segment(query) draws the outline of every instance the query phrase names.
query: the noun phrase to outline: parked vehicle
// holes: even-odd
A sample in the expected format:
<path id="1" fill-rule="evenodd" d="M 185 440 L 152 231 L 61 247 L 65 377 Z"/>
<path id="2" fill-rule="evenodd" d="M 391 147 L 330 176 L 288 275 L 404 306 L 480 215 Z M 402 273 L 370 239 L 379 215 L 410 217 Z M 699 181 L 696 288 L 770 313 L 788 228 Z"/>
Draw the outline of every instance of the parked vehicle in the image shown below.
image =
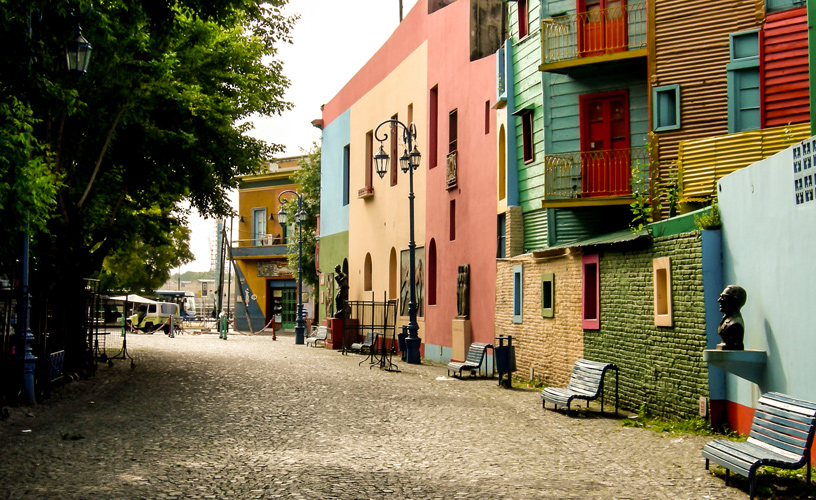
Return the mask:
<path id="1" fill-rule="evenodd" d="M 128 318 L 128 321 L 134 329 L 151 332 L 158 328 L 162 329 L 165 333 L 170 334 L 170 318 L 172 317 L 174 328 L 181 329 L 181 317 L 178 304 L 167 302 L 140 303 L 136 309 L 136 313 Z"/>

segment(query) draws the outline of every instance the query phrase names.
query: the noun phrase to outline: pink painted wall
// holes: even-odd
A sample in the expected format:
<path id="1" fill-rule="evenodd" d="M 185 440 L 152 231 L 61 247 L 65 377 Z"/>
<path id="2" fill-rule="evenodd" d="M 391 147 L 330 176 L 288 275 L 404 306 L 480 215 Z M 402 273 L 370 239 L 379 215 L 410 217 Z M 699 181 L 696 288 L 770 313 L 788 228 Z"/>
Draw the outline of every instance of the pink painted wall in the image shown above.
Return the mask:
<path id="1" fill-rule="evenodd" d="M 496 118 L 494 109 L 489 111 L 489 132 L 485 134 L 485 103 L 489 100 L 491 107 L 495 100 L 496 64 L 494 55 L 470 62 L 470 2 L 460 0 L 428 16 L 429 49 L 428 90 L 438 85 L 438 143 L 436 167 L 427 171 L 425 248 L 427 256 L 431 238 L 435 240 L 437 251 L 437 303 L 426 307 L 424 343 L 436 346 L 451 347 L 452 321 L 458 312 L 456 288 L 458 265 L 470 264 L 470 315 L 473 342 L 494 343 L 494 322 L 496 267 Z M 458 183 L 456 189 L 446 190 L 446 157 L 449 149 L 448 116 L 455 108 L 458 115 Z M 455 200 L 456 225 L 455 240 L 450 242 L 450 200 Z M 431 357 L 426 345 L 425 357 Z M 430 130 L 430 118 L 425 130 Z M 428 138 L 424 151 L 428 151 Z M 425 165 L 431 165 L 429 157 Z"/>

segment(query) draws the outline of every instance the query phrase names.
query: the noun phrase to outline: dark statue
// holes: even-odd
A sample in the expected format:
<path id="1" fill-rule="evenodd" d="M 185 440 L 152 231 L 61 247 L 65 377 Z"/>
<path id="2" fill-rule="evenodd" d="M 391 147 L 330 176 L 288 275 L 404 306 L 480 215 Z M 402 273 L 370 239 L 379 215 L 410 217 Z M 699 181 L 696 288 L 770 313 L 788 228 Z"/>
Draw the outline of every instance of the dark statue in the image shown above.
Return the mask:
<path id="1" fill-rule="evenodd" d="M 335 274 L 334 279 L 337 285 L 337 288 L 335 298 L 335 309 L 334 318 L 340 319 L 347 318 L 346 312 L 347 308 L 346 306 L 348 299 L 348 292 L 349 288 L 347 275 L 343 273 L 340 265 L 335 265 Z"/>
<path id="2" fill-rule="evenodd" d="M 743 337 L 744 339 L 744 323 L 740 310 L 747 300 L 747 292 L 742 287 L 735 285 L 729 285 L 723 291 L 718 298 L 719 310 L 723 313 L 723 317 L 720 322 L 717 332 L 721 337 L 723 342 L 717 345 L 717 350 L 744 350 Z"/>
<path id="3" fill-rule="evenodd" d="M 458 266 L 457 287 L 457 318 L 467 318 L 469 314 L 469 265 Z"/>

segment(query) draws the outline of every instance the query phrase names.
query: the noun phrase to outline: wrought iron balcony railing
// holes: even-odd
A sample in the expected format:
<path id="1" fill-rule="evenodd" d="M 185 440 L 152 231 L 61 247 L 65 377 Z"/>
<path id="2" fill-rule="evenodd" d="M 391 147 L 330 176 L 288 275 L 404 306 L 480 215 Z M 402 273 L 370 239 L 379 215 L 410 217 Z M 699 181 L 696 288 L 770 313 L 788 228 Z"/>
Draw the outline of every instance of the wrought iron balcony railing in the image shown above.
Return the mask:
<path id="1" fill-rule="evenodd" d="M 628 197 L 642 186 L 647 187 L 649 183 L 649 170 L 650 166 L 649 149 L 645 147 L 637 148 L 567 153 L 562 154 L 546 155 L 544 159 L 545 179 L 545 200 L 573 200 L 591 198 Z"/>
<path id="2" fill-rule="evenodd" d="M 633 3 L 604 9 L 583 12 L 542 20 L 542 60 L 544 64 L 566 61 L 586 57 L 606 55 L 618 52 L 630 51 L 647 48 L 647 14 L 646 3 Z"/>

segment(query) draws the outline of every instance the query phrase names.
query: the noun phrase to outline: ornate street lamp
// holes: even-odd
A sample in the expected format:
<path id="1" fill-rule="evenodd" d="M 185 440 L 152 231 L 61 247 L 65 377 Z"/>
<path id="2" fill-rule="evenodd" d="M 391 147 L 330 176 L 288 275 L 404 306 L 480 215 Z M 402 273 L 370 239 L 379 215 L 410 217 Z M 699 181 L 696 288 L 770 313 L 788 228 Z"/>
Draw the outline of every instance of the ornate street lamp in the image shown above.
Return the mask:
<path id="1" fill-rule="evenodd" d="M 30 327 L 31 301 L 29 290 L 30 258 L 30 235 L 27 229 L 23 236 L 23 243 L 21 263 L 21 278 L 20 323 L 22 327 L 22 333 L 21 337 L 22 347 L 24 401 L 28 404 L 35 404 L 34 383 L 34 374 L 37 358 L 33 353 L 32 346 L 35 339 Z M 81 77 L 87 70 L 91 49 L 90 43 L 81 36 L 79 24 L 77 27 L 77 37 L 66 46 L 66 56 L 69 70 Z M 33 17 L 40 14 L 32 10 L 29 14 L 28 21 L 28 35 L 29 41 L 33 40 Z M 30 57 L 27 66 L 30 73 L 32 68 L 32 61 Z M 90 6 L 84 17 L 92 10 Z"/>
<path id="2" fill-rule="evenodd" d="M 388 171 L 389 161 L 389 156 L 385 151 L 382 143 L 389 138 L 385 131 L 380 136 L 379 131 L 386 124 L 393 126 L 395 131 L 401 127 L 403 131 L 402 141 L 404 146 L 403 153 L 399 159 L 401 172 L 409 174 L 409 240 L 408 244 L 409 252 L 409 282 L 410 296 L 408 305 L 409 315 L 409 322 L 407 326 L 406 351 L 406 362 L 410 364 L 420 364 L 420 348 L 421 340 L 418 335 L 416 291 L 416 281 L 415 270 L 416 266 L 414 232 L 414 206 L 413 173 L 419 166 L 421 159 L 421 155 L 415 143 L 417 135 L 415 126 L 413 122 L 408 126 L 398 120 L 390 119 L 384 121 L 377 126 L 374 133 L 375 139 L 380 142 L 380 148 L 374 156 L 375 170 L 382 179 Z"/>
<path id="3" fill-rule="evenodd" d="M 303 195 L 291 190 L 287 190 L 279 193 L 279 201 L 281 207 L 278 213 L 278 221 L 281 226 L 285 227 L 288 217 L 284 205 L 286 202 L 284 195 L 292 195 L 297 199 L 298 207 L 294 222 L 298 225 L 298 262 L 297 315 L 295 331 L 295 344 L 304 344 L 305 340 L 305 324 L 303 316 L 303 310 L 302 295 L 303 291 L 302 280 L 302 224 L 305 222 L 306 216 L 303 206 Z"/>

